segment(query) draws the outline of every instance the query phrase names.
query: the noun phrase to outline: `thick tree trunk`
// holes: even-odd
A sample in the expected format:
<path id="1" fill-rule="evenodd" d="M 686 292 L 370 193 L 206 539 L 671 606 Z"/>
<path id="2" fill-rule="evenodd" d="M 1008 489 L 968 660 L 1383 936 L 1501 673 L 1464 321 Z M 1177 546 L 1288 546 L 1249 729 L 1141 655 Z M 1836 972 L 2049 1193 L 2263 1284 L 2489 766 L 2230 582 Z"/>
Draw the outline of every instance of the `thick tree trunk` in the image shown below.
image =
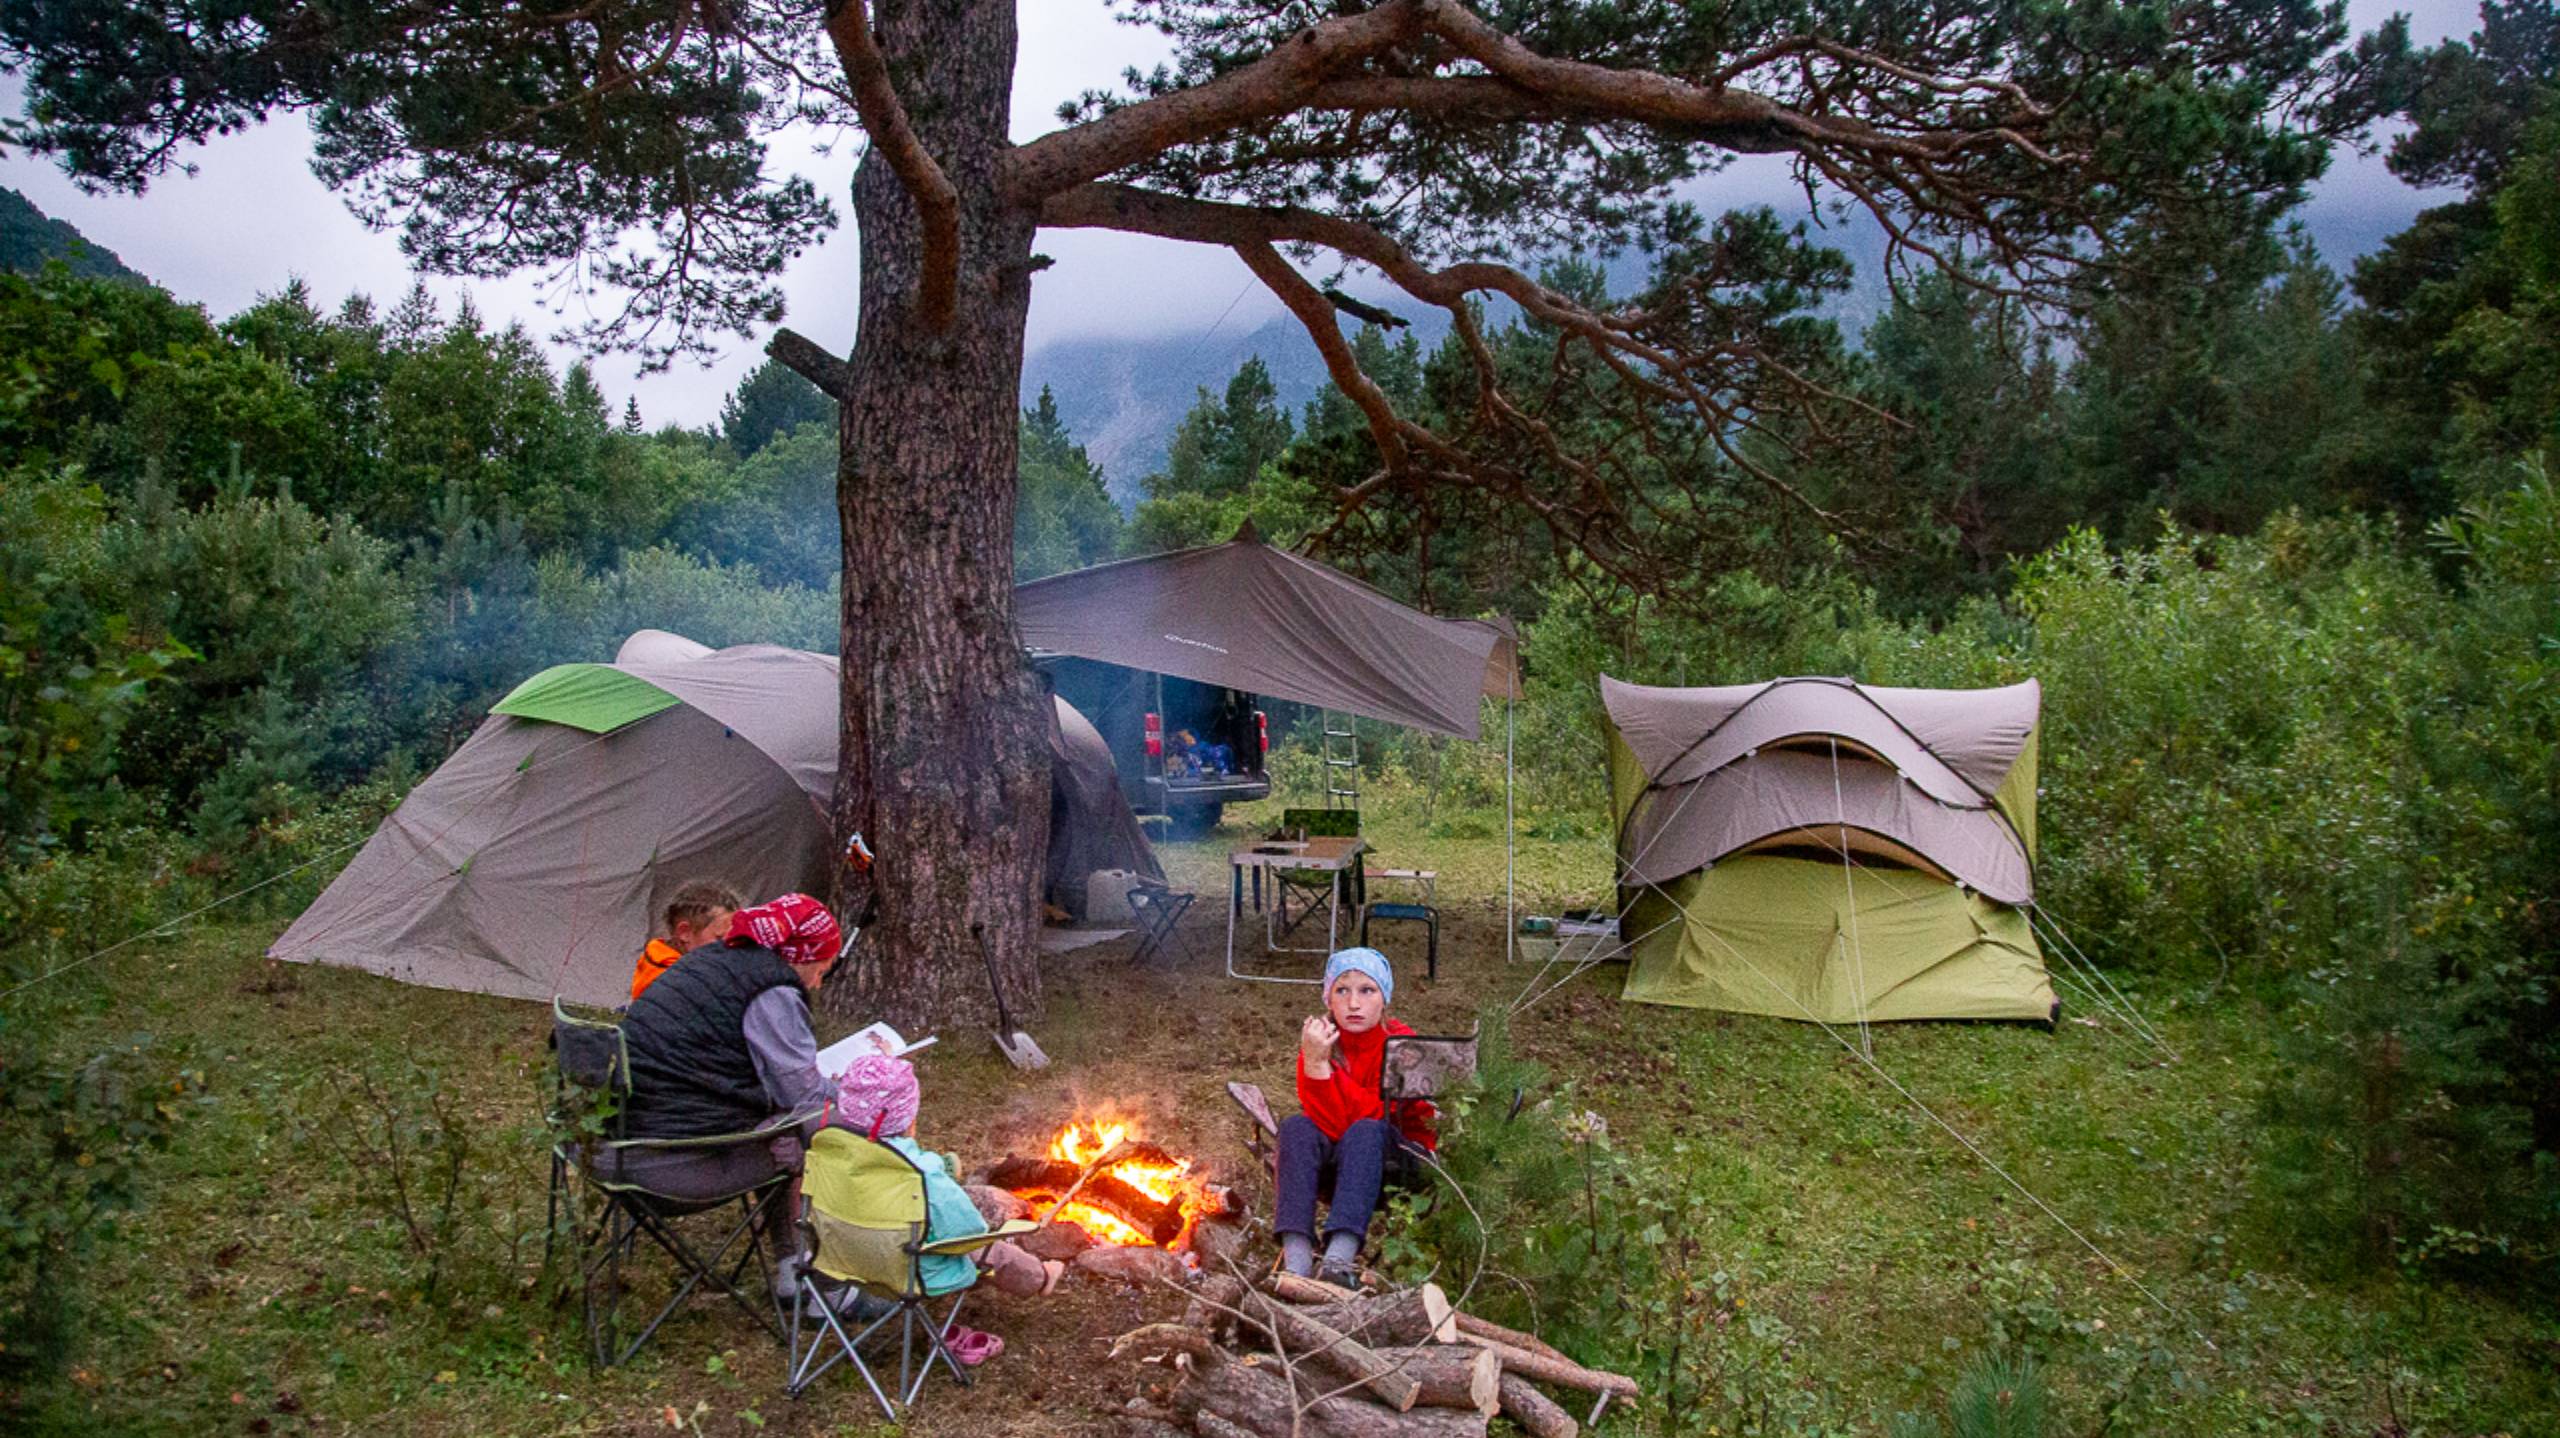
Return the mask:
<path id="1" fill-rule="evenodd" d="M 858 830 L 878 856 L 869 877 L 842 871 L 837 902 L 857 917 L 876 896 L 877 915 L 827 996 L 837 1011 L 950 1030 L 992 1019 L 994 1008 L 975 930 L 992 950 L 1016 1021 L 1041 1014 L 1034 914 L 1046 843 L 1050 791 L 1041 688 L 1024 664 L 1012 620 L 1011 552 L 1017 471 L 1018 396 L 1033 220 L 996 202 L 992 170 L 1006 142 L 1016 41 L 1015 0 L 873 0 L 874 32 L 918 135 L 960 194 L 958 313 L 938 330 L 916 313 L 925 248 L 913 203 L 876 148 L 857 170 L 853 198 L 862 254 L 859 329 L 842 416 L 839 504 L 844 539 L 842 748 L 833 819 L 840 844 Z"/>

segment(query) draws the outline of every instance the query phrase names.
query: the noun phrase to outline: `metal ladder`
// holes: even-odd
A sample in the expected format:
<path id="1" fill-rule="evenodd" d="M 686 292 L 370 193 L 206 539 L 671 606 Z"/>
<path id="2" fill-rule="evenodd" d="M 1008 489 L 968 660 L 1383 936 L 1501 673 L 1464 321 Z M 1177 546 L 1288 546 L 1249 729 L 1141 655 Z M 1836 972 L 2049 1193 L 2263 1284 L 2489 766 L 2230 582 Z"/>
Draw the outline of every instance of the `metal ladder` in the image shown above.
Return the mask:
<path id="1" fill-rule="evenodd" d="M 1360 760 L 1355 719 L 1329 710 L 1322 713 L 1325 808 L 1359 809 Z"/>

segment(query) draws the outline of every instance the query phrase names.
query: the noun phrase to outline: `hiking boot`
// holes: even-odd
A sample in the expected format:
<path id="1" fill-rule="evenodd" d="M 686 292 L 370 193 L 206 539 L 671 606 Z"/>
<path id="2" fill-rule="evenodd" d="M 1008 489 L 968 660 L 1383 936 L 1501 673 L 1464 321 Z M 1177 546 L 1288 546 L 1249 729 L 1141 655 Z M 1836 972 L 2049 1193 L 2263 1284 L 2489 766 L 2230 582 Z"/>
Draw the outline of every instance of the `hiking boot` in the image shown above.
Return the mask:
<path id="1" fill-rule="evenodd" d="M 1319 1281 L 1357 1293 L 1360 1288 L 1358 1271 L 1355 1262 L 1327 1258 L 1318 1265 L 1316 1276 Z"/>

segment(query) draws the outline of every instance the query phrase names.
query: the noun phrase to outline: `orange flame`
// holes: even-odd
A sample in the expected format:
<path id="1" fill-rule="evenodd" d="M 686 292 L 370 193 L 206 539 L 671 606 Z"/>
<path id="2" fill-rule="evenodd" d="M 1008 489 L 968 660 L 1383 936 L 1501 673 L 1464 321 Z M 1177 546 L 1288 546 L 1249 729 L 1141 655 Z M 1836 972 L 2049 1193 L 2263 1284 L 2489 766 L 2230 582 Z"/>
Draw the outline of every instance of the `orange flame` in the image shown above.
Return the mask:
<path id="1" fill-rule="evenodd" d="M 1192 1176 L 1193 1163 L 1187 1159 L 1166 1163 L 1132 1157 L 1099 1170 L 1159 1202 L 1176 1206 L 1184 1216 L 1184 1230 L 1168 1247 L 1181 1247 L 1198 1212 L 1202 1183 Z M 1083 1167 L 1134 1135 L 1131 1124 L 1096 1120 L 1090 1125 L 1069 1122 L 1051 1141 L 1048 1157 Z M 1119 1246 L 1153 1246 L 1151 1236 L 1103 1210 L 1078 1200 L 1045 1217 L 1073 1222 L 1084 1228 L 1098 1243 Z"/>

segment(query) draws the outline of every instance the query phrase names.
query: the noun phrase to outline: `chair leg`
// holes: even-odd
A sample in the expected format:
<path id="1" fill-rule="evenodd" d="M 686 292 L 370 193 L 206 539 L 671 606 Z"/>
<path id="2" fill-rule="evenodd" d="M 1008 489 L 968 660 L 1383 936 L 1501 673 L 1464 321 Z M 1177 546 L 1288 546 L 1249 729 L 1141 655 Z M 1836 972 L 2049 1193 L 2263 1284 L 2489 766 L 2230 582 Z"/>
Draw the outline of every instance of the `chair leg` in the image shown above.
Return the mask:
<path id="1" fill-rule="evenodd" d="M 631 1342 L 619 1361 L 628 1360 L 703 1281 L 707 1278 L 779 1342 L 788 1341 L 773 1316 L 748 1301 L 731 1276 L 722 1274 L 721 1267 L 742 1235 L 748 1238 L 751 1252 L 760 1252 L 760 1231 L 765 1205 L 775 1200 L 785 1187 L 777 1183 L 740 1200 L 742 1218 L 706 1261 L 664 1219 L 654 1215 L 642 1214 L 642 1228 L 686 1273 L 685 1279 L 645 1331 Z"/>
<path id="2" fill-rule="evenodd" d="M 1427 978 L 1432 981 L 1437 981 L 1437 948 L 1439 923 L 1435 913 L 1427 922 Z"/>
<path id="3" fill-rule="evenodd" d="M 889 1422 L 896 1422 L 896 1408 L 860 1355 L 859 1347 L 896 1313 L 882 1314 L 856 1334 L 848 1334 L 839 1316 L 826 1301 L 810 1302 L 810 1289 L 804 1286 L 794 1299 L 794 1358 L 788 1372 L 786 1394 L 795 1400 L 837 1363 L 850 1360 Z M 805 1352 L 798 1349 L 797 1341 L 807 1314 L 814 1310 L 822 1331 Z M 838 1349 L 820 1362 L 819 1355 L 825 1351 L 824 1338 L 833 1337 Z"/>
<path id="4" fill-rule="evenodd" d="M 581 1250 L 598 1245 L 591 1254 L 581 1252 L 582 1309 L 591 1365 L 600 1368 L 614 1366 L 622 1292 L 622 1256 L 636 1235 L 621 1202 L 608 1195 L 604 1209 Z"/>
<path id="5" fill-rule="evenodd" d="M 928 1346 L 912 1386 L 906 1389 L 903 1401 L 911 1407 L 937 1357 L 961 1387 L 973 1387 L 974 1375 L 957 1363 L 948 1346 L 947 1339 L 950 1329 L 955 1326 L 966 1296 L 965 1290 L 954 1297 L 952 1306 L 939 1322 L 935 1321 L 922 1299 L 916 1300 L 913 1311 L 923 1319 L 922 1326 Z M 902 1381 L 905 1372 L 902 1352 Z"/>

